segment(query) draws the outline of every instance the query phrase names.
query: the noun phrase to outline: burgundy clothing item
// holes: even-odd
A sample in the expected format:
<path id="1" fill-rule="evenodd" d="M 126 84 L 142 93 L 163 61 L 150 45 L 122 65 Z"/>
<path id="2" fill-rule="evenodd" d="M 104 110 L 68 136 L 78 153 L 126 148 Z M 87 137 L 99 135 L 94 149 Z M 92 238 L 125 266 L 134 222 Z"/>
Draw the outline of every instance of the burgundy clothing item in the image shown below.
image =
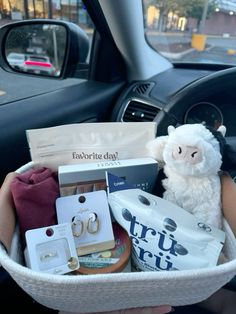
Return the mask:
<path id="1" fill-rule="evenodd" d="M 55 201 L 59 196 L 59 188 L 58 183 L 53 173 L 50 169 L 42 167 L 37 169 L 31 169 L 23 173 L 16 176 L 11 183 L 11 190 L 18 218 L 21 235 L 24 246 L 25 246 L 25 233 L 27 230 L 53 225 L 57 223 L 56 218 Z"/>

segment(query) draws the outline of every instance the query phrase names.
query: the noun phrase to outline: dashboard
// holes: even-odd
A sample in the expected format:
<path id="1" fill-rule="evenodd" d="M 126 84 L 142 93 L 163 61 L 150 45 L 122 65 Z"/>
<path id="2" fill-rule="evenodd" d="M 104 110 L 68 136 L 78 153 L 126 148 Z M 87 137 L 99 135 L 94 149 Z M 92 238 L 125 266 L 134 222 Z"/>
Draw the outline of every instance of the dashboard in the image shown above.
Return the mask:
<path id="1" fill-rule="evenodd" d="M 166 134 L 168 125 L 172 124 L 176 126 L 187 123 L 202 123 L 217 129 L 220 125 L 225 124 L 227 131 L 226 136 L 236 136 L 236 95 L 235 91 L 236 85 L 236 72 L 234 80 L 224 81 L 228 78 L 217 79 L 217 74 L 224 72 L 232 72 L 233 69 L 227 69 L 222 71 L 191 69 L 185 69 L 173 68 L 158 75 L 147 81 L 139 82 L 134 82 L 129 85 L 118 99 L 113 114 L 113 119 L 126 122 L 135 121 L 156 121 L 158 125 L 158 135 Z M 203 82 L 201 86 L 199 88 L 199 82 Z"/>
<path id="2" fill-rule="evenodd" d="M 168 126 L 172 125 L 176 127 L 182 124 L 191 123 L 203 123 L 216 129 L 223 124 L 226 128 L 226 146 L 223 161 L 222 169 L 228 171 L 232 177 L 236 182 L 236 91 L 236 69 L 232 68 L 221 70 L 211 70 L 185 69 L 173 68 L 158 75 L 146 81 L 130 83 L 125 89 L 116 102 L 112 115 L 112 121 L 116 121 L 133 122 L 131 121 L 146 122 L 155 121 L 157 124 L 157 136 L 166 135 Z"/>
<path id="3" fill-rule="evenodd" d="M 185 114 L 184 119 L 184 123 L 190 124 L 195 123 L 201 123 L 205 125 L 208 125 L 216 129 L 222 125 L 223 125 L 224 121 L 224 117 L 222 111 L 223 110 L 220 110 L 218 106 L 210 102 L 202 101 L 203 102 L 196 103 L 191 106 L 187 111 Z"/>
<path id="4" fill-rule="evenodd" d="M 193 104 L 185 113 L 184 116 L 183 123 L 202 123 L 210 126 L 216 129 L 221 125 L 225 125 L 227 130 L 227 135 L 232 136 L 236 134 L 236 125 L 233 120 L 233 117 L 236 117 L 236 98 L 234 101 L 233 99 L 230 101 L 225 100 L 219 101 L 218 100 L 212 101 L 204 101 Z M 224 97 L 222 94 L 217 96 L 219 97 L 217 98 Z"/>

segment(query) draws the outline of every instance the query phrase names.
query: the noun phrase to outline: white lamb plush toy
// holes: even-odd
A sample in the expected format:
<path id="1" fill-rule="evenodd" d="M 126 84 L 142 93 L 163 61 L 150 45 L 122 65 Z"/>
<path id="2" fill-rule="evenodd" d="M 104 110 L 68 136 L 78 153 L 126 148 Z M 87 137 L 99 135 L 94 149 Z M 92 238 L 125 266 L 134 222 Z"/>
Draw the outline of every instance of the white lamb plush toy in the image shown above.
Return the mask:
<path id="1" fill-rule="evenodd" d="M 164 162 L 164 172 L 167 178 L 162 181 L 165 190 L 163 198 L 176 204 L 201 219 L 203 223 L 207 223 L 219 228 L 223 227 L 222 226 L 221 197 L 221 186 L 219 173 L 222 162 L 222 156 L 220 150 L 220 143 L 216 136 L 207 128 L 201 124 L 187 124 L 176 128 L 172 126 L 168 126 L 168 135 L 158 137 L 147 145 L 151 156 L 160 162 Z M 216 132 L 223 138 L 226 132 L 225 126 L 220 126 Z"/>

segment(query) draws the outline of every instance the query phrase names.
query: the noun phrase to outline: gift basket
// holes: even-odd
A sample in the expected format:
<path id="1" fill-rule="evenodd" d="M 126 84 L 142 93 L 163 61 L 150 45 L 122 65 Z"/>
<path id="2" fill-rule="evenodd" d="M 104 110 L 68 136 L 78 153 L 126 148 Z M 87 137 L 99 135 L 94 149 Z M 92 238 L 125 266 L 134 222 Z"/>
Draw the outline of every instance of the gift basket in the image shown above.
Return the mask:
<path id="1" fill-rule="evenodd" d="M 22 251 L 20 245 L 19 234 L 17 226 L 12 240 L 12 246 L 10 255 L 9 256 L 1 245 L 0 248 L 0 263 L 22 289 L 38 302 L 47 307 L 58 310 L 74 312 L 98 312 L 137 307 L 152 306 L 168 304 L 175 306 L 179 306 L 197 303 L 205 299 L 227 283 L 236 275 L 236 243 L 235 238 L 225 219 L 223 228 L 226 234 L 226 238 L 224 248 L 224 254 L 227 259 L 225 263 L 212 267 L 196 269 L 175 271 L 161 271 L 125 272 L 101 274 L 81 275 L 75 275 L 69 274 L 63 275 L 49 274 L 33 270 L 23 265 Z M 16 171 L 21 173 L 34 166 L 32 161 Z"/>

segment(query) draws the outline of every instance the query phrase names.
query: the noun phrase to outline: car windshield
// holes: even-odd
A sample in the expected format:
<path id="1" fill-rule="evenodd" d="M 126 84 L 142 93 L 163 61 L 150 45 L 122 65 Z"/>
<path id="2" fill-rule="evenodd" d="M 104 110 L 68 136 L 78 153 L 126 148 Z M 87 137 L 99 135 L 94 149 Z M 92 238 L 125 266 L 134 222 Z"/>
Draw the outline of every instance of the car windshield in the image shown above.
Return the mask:
<path id="1" fill-rule="evenodd" d="M 144 20 L 146 37 L 150 45 L 161 54 L 173 62 L 210 63 L 215 63 L 236 65 L 236 0 L 155 0 L 143 0 L 144 14 Z"/>

